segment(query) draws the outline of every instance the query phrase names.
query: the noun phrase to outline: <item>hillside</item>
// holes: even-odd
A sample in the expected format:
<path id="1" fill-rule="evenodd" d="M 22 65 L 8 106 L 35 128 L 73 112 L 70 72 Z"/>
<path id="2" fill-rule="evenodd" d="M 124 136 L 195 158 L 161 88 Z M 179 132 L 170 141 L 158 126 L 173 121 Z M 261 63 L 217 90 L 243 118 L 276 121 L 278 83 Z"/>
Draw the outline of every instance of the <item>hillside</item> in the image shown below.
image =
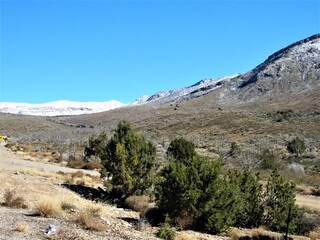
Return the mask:
<path id="1" fill-rule="evenodd" d="M 249 72 L 217 80 L 205 80 L 187 88 L 156 94 L 139 102 L 139 104 L 120 108 L 105 112 L 86 115 L 72 116 L 43 117 L 0 114 L 0 132 L 5 135 L 9 135 L 18 140 L 32 142 L 50 142 L 56 144 L 62 144 L 79 143 L 87 140 L 90 135 L 99 133 L 103 131 L 110 132 L 114 130 L 119 121 L 125 119 L 131 122 L 138 131 L 157 144 L 159 151 L 164 152 L 169 142 L 175 137 L 183 136 L 191 140 L 199 147 L 206 151 L 221 154 L 229 149 L 231 142 L 238 142 L 245 149 L 257 149 L 276 146 L 283 149 L 286 142 L 296 136 L 300 136 L 306 140 L 310 150 L 319 154 L 320 145 L 319 141 L 320 131 L 320 94 L 320 35 L 318 34 L 295 43 L 273 54 L 264 62 Z"/>

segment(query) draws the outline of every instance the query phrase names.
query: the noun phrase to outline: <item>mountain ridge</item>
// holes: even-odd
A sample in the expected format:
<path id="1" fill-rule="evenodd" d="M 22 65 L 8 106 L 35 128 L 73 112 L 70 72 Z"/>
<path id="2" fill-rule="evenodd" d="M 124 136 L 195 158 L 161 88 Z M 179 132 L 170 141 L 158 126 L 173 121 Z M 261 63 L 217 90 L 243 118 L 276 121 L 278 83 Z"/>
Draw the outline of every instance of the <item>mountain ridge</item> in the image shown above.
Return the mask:
<path id="1" fill-rule="evenodd" d="M 271 98 L 275 97 L 279 94 L 286 94 L 312 88 L 316 88 L 320 86 L 320 34 L 316 34 L 293 43 L 279 50 L 272 54 L 263 62 L 251 70 L 241 74 L 236 74 L 216 79 L 204 79 L 190 86 L 178 89 L 158 92 L 150 96 L 142 96 L 131 103 L 126 105 L 120 102 L 113 100 L 105 102 L 95 103 L 83 103 L 67 101 L 59 101 L 50 103 L 59 107 L 44 104 L 36 105 L 24 105 L 18 106 L 12 103 L 0 103 L 0 112 L 7 113 L 46 116 L 71 115 L 88 114 L 106 111 L 126 106 L 131 107 L 142 105 L 147 105 L 153 107 L 161 107 L 200 97 L 212 92 L 216 92 L 218 96 L 216 99 L 220 104 L 229 104 L 252 101 L 261 97 L 267 97 Z M 60 104 L 64 102 L 68 102 L 65 107 Z M 40 109 L 43 105 L 47 108 Z"/>

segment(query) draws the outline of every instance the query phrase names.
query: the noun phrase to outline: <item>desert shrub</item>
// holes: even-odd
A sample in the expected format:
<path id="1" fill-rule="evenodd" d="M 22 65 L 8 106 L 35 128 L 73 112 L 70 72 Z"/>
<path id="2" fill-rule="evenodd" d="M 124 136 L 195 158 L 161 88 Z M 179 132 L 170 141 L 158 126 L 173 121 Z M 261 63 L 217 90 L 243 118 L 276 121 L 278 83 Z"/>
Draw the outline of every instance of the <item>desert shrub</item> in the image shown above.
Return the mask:
<path id="1" fill-rule="evenodd" d="M 235 156 L 241 152 L 241 150 L 239 146 L 236 142 L 232 142 L 230 146 L 229 155 L 231 156 Z"/>
<path id="2" fill-rule="evenodd" d="M 73 211 L 77 209 L 77 206 L 76 208 L 75 204 L 69 202 L 63 201 L 61 203 L 61 209 L 65 211 Z"/>
<path id="3" fill-rule="evenodd" d="M 276 164 L 277 157 L 273 151 L 268 149 L 264 149 L 260 151 L 259 157 L 261 161 L 260 167 L 263 169 L 275 169 L 277 167 Z"/>
<path id="4" fill-rule="evenodd" d="M 80 160 L 72 160 L 67 163 L 67 167 L 78 169 L 83 169 L 92 170 L 99 169 L 103 168 L 102 164 L 101 164 L 97 162 L 87 162 Z"/>
<path id="5" fill-rule="evenodd" d="M 288 142 L 286 146 L 287 146 L 287 150 L 291 153 L 296 155 L 297 157 L 301 156 L 301 155 L 306 149 L 305 143 L 304 140 L 303 140 L 298 137 L 296 137 L 296 138 Z"/>
<path id="6" fill-rule="evenodd" d="M 176 236 L 176 232 L 175 229 L 170 226 L 170 218 L 167 216 L 165 221 L 160 227 L 156 234 L 157 237 L 161 239 L 168 240 L 174 240 Z"/>
<path id="7" fill-rule="evenodd" d="M 316 229 L 320 227 L 320 216 L 317 214 L 312 214 L 308 213 L 305 209 L 302 209 L 297 223 L 297 228 L 296 233 L 300 235 L 305 235 Z"/>
<path id="8" fill-rule="evenodd" d="M 85 175 L 83 171 L 78 171 L 71 173 L 71 177 L 74 178 L 80 178 L 84 176 Z"/>
<path id="9" fill-rule="evenodd" d="M 69 162 L 68 160 L 67 167 L 78 169 L 82 169 L 84 167 L 85 163 L 83 161 L 77 160 L 70 160 Z"/>
<path id="10" fill-rule="evenodd" d="M 127 198 L 126 197 L 124 204 L 124 206 L 135 211 L 140 212 L 145 212 L 147 210 L 149 203 L 149 198 L 146 196 L 131 196 Z"/>
<path id="11" fill-rule="evenodd" d="M 286 109 L 284 110 L 280 110 L 275 113 L 274 116 L 275 121 L 280 122 L 287 120 L 288 120 L 294 116 L 295 115 L 293 110 L 291 109 Z"/>
<path id="12" fill-rule="evenodd" d="M 28 207 L 25 202 L 25 201 L 22 197 L 16 196 L 16 193 L 14 191 L 10 190 L 6 190 L 4 194 L 4 201 L 3 205 L 7 207 L 14 208 L 26 208 Z"/>
<path id="13" fill-rule="evenodd" d="M 103 168 L 102 164 L 101 164 L 97 162 L 87 162 L 83 165 L 82 169 L 92 170 L 99 169 Z"/>
<path id="14" fill-rule="evenodd" d="M 141 231 L 145 231 L 144 230 L 151 227 L 151 225 L 146 218 L 140 218 L 134 225 L 135 230 Z"/>
<path id="15" fill-rule="evenodd" d="M 15 228 L 15 231 L 22 232 L 26 232 L 28 230 L 28 226 L 24 223 L 18 223 Z"/>
<path id="16" fill-rule="evenodd" d="M 85 212 L 93 216 L 98 218 L 98 216 L 99 218 L 103 210 L 103 207 L 101 205 L 94 203 L 92 204 L 88 204 L 85 208 Z"/>
<path id="17" fill-rule="evenodd" d="M 99 218 L 95 216 L 90 213 L 86 212 L 81 212 L 83 213 L 79 213 L 76 217 L 75 222 L 81 225 L 84 229 L 96 231 L 105 231 L 107 228 L 106 224 Z"/>
<path id="18" fill-rule="evenodd" d="M 35 208 L 35 214 L 38 214 L 43 217 L 59 217 L 62 213 L 61 204 L 59 200 L 54 198 L 46 197 L 48 198 L 44 198 L 38 201 Z"/>

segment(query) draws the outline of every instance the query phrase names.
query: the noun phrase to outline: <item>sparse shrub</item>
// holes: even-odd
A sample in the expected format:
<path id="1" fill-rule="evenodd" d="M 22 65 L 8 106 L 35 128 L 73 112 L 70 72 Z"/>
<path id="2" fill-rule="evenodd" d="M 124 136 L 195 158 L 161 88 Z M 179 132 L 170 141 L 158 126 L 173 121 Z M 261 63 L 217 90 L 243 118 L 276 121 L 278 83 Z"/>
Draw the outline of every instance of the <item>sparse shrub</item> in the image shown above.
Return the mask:
<path id="1" fill-rule="evenodd" d="M 261 161 L 261 165 L 260 163 L 262 169 L 275 169 L 277 167 L 276 164 L 277 157 L 273 151 L 268 149 L 264 149 L 260 152 L 259 157 Z"/>
<path id="2" fill-rule="evenodd" d="M 83 165 L 82 169 L 92 170 L 99 169 L 103 168 L 102 164 L 101 164 L 97 162 L 87 162 Z"/>
<path id="3" fill-rule="evenodd" d="M 83 212 L 78 214 L 75 220 L 77 223 L 81 225 L 84 229 L 96 231 L 105 231 L 107 228 L 106 224 L 100 219 L 90 213 L 86 212 Z"/>
<path id="4" fill-rule="evenodd" d="M 291 109 L 284 109 L 286 110 L 281 110 L 276 112 L 274 115 L 274 117 L 275 121 L 280 122 L 287 120 L 288 120 L 294 116 L 295 115 L 293 110 Z"/>
<path id="5" fill-rule="evenodd" d="M 58 199 L 52 198 L 46 197 L 48 198 L 44 198 L 38 201 L 35 208 L 35 214 L 38 214 L 43 217 L 58 217 L 62 214 L 62 210 L 60 201 Z"/>
<path id="6" fill-rule="evenodd" d="M 175 229 L 170 226 L 170 218 L 167 216 L 165 221 L 160 227 L 156 234 L 157 237 L 161 239 L 168 240 L 174 240 L 176 236 L 176 232 Z"/>
<path id="7" fill-rule="evenodd" d="M 90 204 L 88 204 L 85 208 L 86 213 L 87 213 L 93 216 L 98 218 L 98 216 L 99 218 L 103 210 L 102 206 L 98 204 L 94 203 Z"/>
<path id="8" fill-rule="evenodd" d="M 236 228 L 231 229 L 228 233 L 229 237 L 230 235 L 231 240 L 238 240 L 240 238 L 241 234 L 240 230 Z"/>
<path id="9" fill-rule="evenodd" d="M 298 157 L 300 157 L 302 153 L 306 150 L 306 148 L 304 140 L 303 140 L 298 137 L 297 137 L 291 141 L 290 140 L 287 144 L 287 149 L 290 153 L 294 154 Z"/>
<path id="10" fill-rule="evenodd" d="M 25 200 L 22 197 L 16 196 L 15 197 L 16 193 L 14 191 L 10 190 L 6 190 L 4 194 L 4 201 L 3 205 L 7 207 L 14 208 L 25 208 L 29 207 L 25 204 Z"/>
<path id="11" fill-rule="evenodd" d="M 73 172 L 71 175 L 72 178 L 80 178 L 84 176 L 85 175 L 83 171 L 75 171 L 77 172 Z"/>
<path id="12" fill-rule="evenodd" d="M 135 211 L 140 212 L 145 212 L 147 210 L 149 203 L 149 198 L 146 196 L 131 196 L 125 199 L 124 206 Z"/>
<path id="13" fill-rule="evenodd" d="M 230 156 L 235 156 L 241 152 L 241 150 L 239 146 L 236 142 L 232 142 L 230 146 L 230 148 L 229 152 Z"/>
<path id="14" fill-rule="evenodd" d="M 141 218 L 135 223 L 134 228 L 139 231 L 144 231 L 146 229 L 151 227 L 151 225 L 146 218 Z"/>
<path id="15" fill-rule="evenodd" d="M 82 169 L 85 164 L 83 161 L 75 160 L 70 160 L 69 162 L 68 160 L 67 167 L 78 169 Z"/>
<path id="16" fill-rule="evenodd" d="M 65 211 L 73 211 L 77 209 L 77 207 L 72 203 L 67 202 L 63 201 L 61 203 L 61 209 Z"/>
<path id="17" fill-rule="evenodd" d="M 15 228 L 15 231 L 22 232 L 26 232 L 28 230 L 28 226 L 24 223 L 18 223 Z"/>
<path id="18" fill-rule="evenodd" d="M 311 214 L 306 212 L 305 209 L 302 209 L 299 219 L 297 223 L 297 228 L 296 233 L 300 235 L 305 235 L 320 227 L 320 216 L 317 214 Z"/>

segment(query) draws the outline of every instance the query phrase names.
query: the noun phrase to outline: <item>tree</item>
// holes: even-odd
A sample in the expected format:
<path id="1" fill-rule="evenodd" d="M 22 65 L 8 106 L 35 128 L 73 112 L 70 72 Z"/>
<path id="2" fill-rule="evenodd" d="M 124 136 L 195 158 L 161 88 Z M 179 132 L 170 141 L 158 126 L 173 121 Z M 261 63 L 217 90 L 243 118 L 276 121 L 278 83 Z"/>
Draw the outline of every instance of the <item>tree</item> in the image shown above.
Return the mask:
<path id="1" fill-rule="evenodd" d="M 264 210 L 263 206 L 263 202 L 262 185 L 259 183 L 260 179 L 259 174 L 255 174 L 252 172 L 246 169 L 243 173 L 238 171 L 229 172 L 229 177 L 233 178 L 233 182 L 239 187 L 239 191 L 238 208 L 236 215 L 236 221 L 235 225 L 238 227 L 253 228 L 259 227 L 263 220 L 263 214 Z"/>
<path id="2" fill-rule="evenodd" d="M 191 159 L 196 155 L 195 147 L 193 143 L 184 139 L 185 138 L 177 138 L 172 141 L 169 146 L 167 152 L 168 159 L 172 159 L 176 161 L 182 162 L 186 161 L 187 162 Z"/>
<path id="3" fill-rule="evenodd" d="M 296 227 L 298 216 L 298 208 L 295 204 L 295 198 L 296 188 L 294 183 L 290 182 L 285 182 L 281 177 L 277 170 L 274 170 L 268 183 L 265 194 L 265 212 L 264 223 L 270 230 L 280 232 L 285 232 L 287 227 L 288 220 L 289 218 L 289 232 L 293 232 Z"/>
<path id="4" fill-rule="evenodd" d="M 94 148 L 93 153 L 98 155 L 105 169 L 107 175 L 112 186 L 113 193 L 117 195 L 122 200 L 133 194 L 144 194 L 151 185 L 152 183 L 152 175 L 154 168 L 156 152 L 155 146 L 151 142 L 147 142 L 144 138 L 136 133 L 128 122 L 122 120 L 118 125 L 111 139 L 105 142 L 105 135 L 101 135 L 96 139 L 91 141 L 98 148 Z"/>
<path id="5" fill-rule="evenodd" d="M 290 153 L 295 154 L 296 154 L 297 157 L 300 157 L 303 152 L 304 152 L 306 148 L 304 140 L 303 140 L 298 137 L 297 137 L 291 141 L 290 140 L 287 144 L 287 149 Z"/>
<path id="6" fill-rule="evenodd" d="M 84 154 L 86 158 L 89 158 L 93 156 L 96 158 L 101 156 L 107 143 L 108 139 L 107 134 L 104 132 L 102 132 L 102 133 L 95 137 L 96 136 L 92 136 L 89 138 L 88 145 L 85 147 Z"/>
<path id="7" fill-rule="evenodd" d="M 161 171 L 161 179 L 156 188 L 156 196 L 159 206 L 164 212 L 168 214 L 175 224 L 183 228 L 195 228 L 214 233 L 219 232 L 229 227 L 234 222 L 235 216 L 234 216 L 236 205 L 236 195 L 228 179 L 220 179 L 221 167 L 221 162 L 213 162 L 196 154 L 193 144 L 181 138 L 173 140 L 168 149 L 167 155 L 169 159 L 169 164 Z"/>

